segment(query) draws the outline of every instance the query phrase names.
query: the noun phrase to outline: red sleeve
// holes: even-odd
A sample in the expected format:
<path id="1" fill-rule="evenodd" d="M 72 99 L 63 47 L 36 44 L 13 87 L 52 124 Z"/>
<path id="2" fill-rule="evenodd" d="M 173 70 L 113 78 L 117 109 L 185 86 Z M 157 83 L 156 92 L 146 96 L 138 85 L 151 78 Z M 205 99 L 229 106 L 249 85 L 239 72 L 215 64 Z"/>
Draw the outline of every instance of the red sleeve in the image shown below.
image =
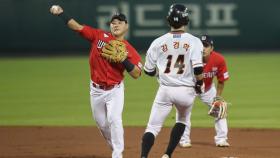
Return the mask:
<path id="1" fill-rule="evenodd" d="M 136 48 L 132 47 L 129 43 L 127 47 L 128 51 L 128 60 L 133 64 L 137 66 L 141 69 L 142 69 L 141 57 L 135 49 Z"/>
<path id="2" fill-rule="evenodd" d="M 226 63 L 224 58 L 221 56 L 219 59 L 219 64 L 216 66 L 218 66 L 217 77 L 218 81 L 222 82 L 229 79 L 229 75 L 227 69 Z"/>
<path id="3" fill-rule="evenodd" d="M 96 36 L 98 31 L 96 30 L 98 29 L 95 29 L 89 26 L 85 25 L 84 25 L 83 29 L 79 31 L 79 34 L 86 39 L 90 41 L 93 41 L 95 39 L 95 35 Z"/>

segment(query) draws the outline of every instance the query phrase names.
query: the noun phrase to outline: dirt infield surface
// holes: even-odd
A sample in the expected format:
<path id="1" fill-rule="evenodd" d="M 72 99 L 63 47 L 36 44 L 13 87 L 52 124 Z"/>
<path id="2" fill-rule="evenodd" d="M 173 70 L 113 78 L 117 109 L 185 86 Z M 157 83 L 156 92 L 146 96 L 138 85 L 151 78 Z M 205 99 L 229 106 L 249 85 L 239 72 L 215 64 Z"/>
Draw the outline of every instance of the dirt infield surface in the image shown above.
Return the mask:
<path id="1" fill-rule="evenodd" d="M 0 127 L 0 158 L 110 158 L 111 152 L 96 127 Z M 210 128 L 192 128 L 192 141 L 193 147 L 188 149 L 176 148 L 173 158 L 280 158 L 280 130 L 258 129 L 230 129 L 229 134 L 229 141 L 232 147 L 226 148 L 219 148 L 214 146 L 213 138 L 214 134 L 214 129 Z M 141 138 L 145 128 L 140 127 L 125 127 L 125 147 L 124 158 L 139 158 Z M 169 139 L 170 128 L 163 128 L 154 145 L 150 153 L 150 158 L 160 158 L 164 152 Z"/>

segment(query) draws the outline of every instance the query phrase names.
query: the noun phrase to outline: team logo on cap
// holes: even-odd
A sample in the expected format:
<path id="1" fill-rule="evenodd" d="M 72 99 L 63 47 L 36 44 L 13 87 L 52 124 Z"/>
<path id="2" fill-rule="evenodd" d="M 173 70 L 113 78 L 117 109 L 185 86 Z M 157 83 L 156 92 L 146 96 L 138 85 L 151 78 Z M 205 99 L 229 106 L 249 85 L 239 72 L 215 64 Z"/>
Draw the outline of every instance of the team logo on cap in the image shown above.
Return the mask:
<path id="1" fill-rule="evenodd" d="M 202 40 L 206 40 L 206 36 L 202 36 L 201 39 Z"/>

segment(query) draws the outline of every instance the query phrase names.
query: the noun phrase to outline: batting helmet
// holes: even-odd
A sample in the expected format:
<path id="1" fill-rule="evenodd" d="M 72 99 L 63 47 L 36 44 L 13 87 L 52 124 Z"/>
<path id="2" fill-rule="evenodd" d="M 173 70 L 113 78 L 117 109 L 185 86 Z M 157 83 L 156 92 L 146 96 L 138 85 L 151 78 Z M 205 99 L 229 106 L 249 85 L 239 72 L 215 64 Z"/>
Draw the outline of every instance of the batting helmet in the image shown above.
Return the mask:
<path id="1" fill-rule="evenodd" d="M 189 21 L 188 14 L 188 10 L 184 5 L 180 4 L 172 4 L 170 7 L 167 18 L 167 20 L 170 26 L 174 27 L 176 29 L 181 27 L 182 26 L 187 25 Z"/>

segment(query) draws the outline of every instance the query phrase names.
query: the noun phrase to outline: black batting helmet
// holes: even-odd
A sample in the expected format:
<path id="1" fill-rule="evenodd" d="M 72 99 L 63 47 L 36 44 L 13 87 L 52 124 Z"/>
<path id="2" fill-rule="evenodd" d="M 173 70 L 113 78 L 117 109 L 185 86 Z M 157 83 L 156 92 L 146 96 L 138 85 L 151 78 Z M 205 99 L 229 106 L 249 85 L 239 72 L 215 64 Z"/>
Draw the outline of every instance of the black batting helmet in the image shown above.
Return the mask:
<path id="1" fill-rule="evenodd" d="M 167 18 L 167 20 L 170 26 L 174 27 L 176 29 L 181 27 L 182 26 L 187 25 L 189 21 L 188 14 L 188 10 L 184 5 L 180 4 L 172 4 L 170 7 Z"/>

